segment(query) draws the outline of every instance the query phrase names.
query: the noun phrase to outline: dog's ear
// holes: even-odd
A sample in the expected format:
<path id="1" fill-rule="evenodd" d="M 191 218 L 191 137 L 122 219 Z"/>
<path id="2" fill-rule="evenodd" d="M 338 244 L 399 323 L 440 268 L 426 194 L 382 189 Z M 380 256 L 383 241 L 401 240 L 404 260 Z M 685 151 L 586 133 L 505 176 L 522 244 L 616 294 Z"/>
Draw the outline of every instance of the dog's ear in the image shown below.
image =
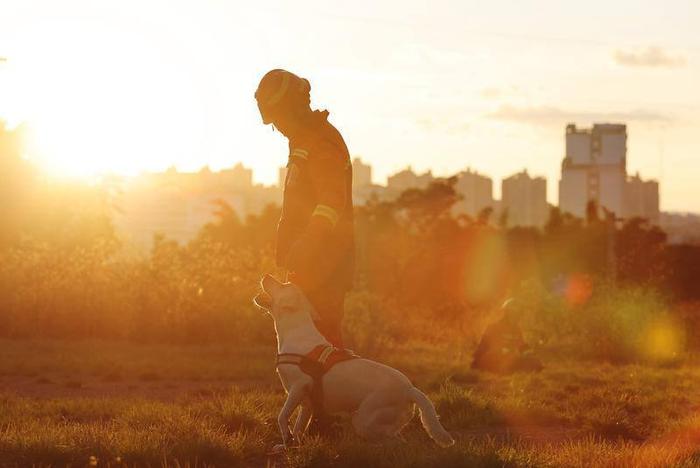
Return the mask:
<path id="1" fill-rule="evenodd" d="M 253 301 L 256 306 L 267 311 L 270 311 L 272 307 L 272 299 L 269 294 L 265 292 L 261 292 L 254 297 Z"/>
<path id="2" fill-rule="evenodd" d="M 261 280 L 261 284 L 263 291 L 271 295 L 275 294 L 277 290 L 283 286 L 283 283 L 282 283 L 267 273 Z"/>

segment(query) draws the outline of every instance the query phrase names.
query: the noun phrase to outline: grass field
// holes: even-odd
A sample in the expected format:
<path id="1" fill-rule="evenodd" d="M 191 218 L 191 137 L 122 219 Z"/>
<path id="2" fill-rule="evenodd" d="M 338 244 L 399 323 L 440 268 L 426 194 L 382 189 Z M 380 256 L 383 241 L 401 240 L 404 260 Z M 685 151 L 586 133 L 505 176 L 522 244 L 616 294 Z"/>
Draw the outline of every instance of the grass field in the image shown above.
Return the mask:
<path id="1" fill-rule="evenodd" d="M 268 454 L 272 446 L 280 441 L 274 420 L 285 396 L 274 372 L 274 348 L 269 344 L 250 350 L 236 345 L 185 346 L 145 345 L 112 342 L 0 341 L 0 466 L 181 466 L 288 466 L 391 467 L 432 466 L 700 466 L 700 367 L 690 359 L 675 367 L 657 368 L 632 365 L 621 366 L 568 360 L 554 352 L 545 358 L 546 368 L 542 373 L 498 377 L 468 370 L 469 353 L 457 347 L 413 343 L 396 346 L 374 357 L 402 370 L 433 399 L 444 424 L 458 442 L 451 449 L 438 449 L 421 429 L 416 417 L 405 431 L 406 441 L 377 446 L 359 439 L 348 429 L 334 440 L 310 439 L 281 457 Z"/>

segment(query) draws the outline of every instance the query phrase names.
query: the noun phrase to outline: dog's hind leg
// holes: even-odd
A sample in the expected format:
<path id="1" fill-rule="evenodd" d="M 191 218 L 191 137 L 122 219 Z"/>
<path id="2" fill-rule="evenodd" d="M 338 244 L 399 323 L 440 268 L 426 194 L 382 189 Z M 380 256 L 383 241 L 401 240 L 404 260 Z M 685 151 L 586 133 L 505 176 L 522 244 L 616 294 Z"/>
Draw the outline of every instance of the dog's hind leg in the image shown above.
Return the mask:
<path id="1" fill-rule="evenodd" d="M 376 410 L 380 408 L 383 403 L 383 399 L 376 393 L 370 395 L 364 399 L 352 417 L 352 424 L 357 434 L 368 439 L 374 437 L 374 430 L 373 426 Z"/>
<path id="2" fill-rule="evenodd" d="M 413 418 L 414 412 L 413 404 L 396 404 L 376 410 L 374 420 L 375 432 L 379 433 L 388 438 L 395 438 L 406 442 L 401 436 L 401 431 L 408 422 Z"/>
<path id="3" fill-rule="evenodd" d="M 377 442 L 381 442 L 395 438 L 399 426 L 398 422 L 399 412 L 395 407 L 386 407 L 375 410 L 373 414 L 368 418 L 367 423 L 363 428 L 362 435 Z"/>
<path id="4" fill-rule="evenodd" d="M 414 387 L 410 387 L 406 393 L 419 408 L 422 425 L 428 434 L 436 443 L 442 447 L 449 447 L 455 443 L 453 438 L 444 428 L 441 424 L 433 404 L 421 391 Z"/>
<path id="5" fill-rule="evenodd" d="M 401 434 L 402 429 L 411 421 L 414 416 L 415 410 L 413 403 L 407 405 L 403 405 L 396 408 L 397 412 L 397 417 L 396 417 L 392 427 L 388 429 L 395 437 L 404 442 L 406 441 Z"/>
<path id="6" fill-rule="evenodd" d="M 371 395 L 363 401 L 353 417 L 352 422 L 356 431 L 360 436 L 377 441 L 393 438 L 404 423 L 405 413 L 402 408 L 397 407 L 394 401 L 394 394 L 383 392 L 378 392 Z"/>

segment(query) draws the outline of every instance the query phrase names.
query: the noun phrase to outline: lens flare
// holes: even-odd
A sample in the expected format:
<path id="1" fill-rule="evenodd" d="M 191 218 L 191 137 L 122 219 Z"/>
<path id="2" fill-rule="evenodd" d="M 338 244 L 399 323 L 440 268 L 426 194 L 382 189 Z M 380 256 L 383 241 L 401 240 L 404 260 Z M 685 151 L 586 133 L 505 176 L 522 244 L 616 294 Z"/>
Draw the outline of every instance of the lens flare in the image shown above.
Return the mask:
<path id="1" fill-rule="evenodd" d="M 504 238 L 495 231 L 478 232 L 466 254 L 464 269 L 464 293 L 467 300 L 474 303 L 486 302 L 502 296 L 508 282 L 508 263 L 506 243 Z"/>
<path id="2" fill-rule="evenodd" d="M 572 307 L 580 306 L 588 302 L 591 296 L 593 289 L 592 281 L 589 276 L 581 273 L 572 273 L 567 279 L 567 280 L 564 292 L 564 297 L 567 304 Z"/>
<path id="3" fill-rule="evenodd" d="M 641 344 L 642 348 L 641 351 L 648 359 L 658 362 L 666 362 L 676 359 L 682 351 L 684 346 L 684 335 L 681 328 L 668 319 L 663 320 L 658 320 L 649 324 L 643 334 Z"/>

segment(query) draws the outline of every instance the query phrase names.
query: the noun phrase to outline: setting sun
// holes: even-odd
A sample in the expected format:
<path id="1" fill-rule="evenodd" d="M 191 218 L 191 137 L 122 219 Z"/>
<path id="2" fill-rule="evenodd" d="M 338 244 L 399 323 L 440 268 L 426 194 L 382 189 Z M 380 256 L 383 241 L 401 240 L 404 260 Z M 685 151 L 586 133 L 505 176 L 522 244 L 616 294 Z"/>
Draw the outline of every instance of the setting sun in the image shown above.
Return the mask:
<path id="1" fill-rule="evenodd" d="M 26 19 L 21 28 L 7 27 L 3 33 L 7 39 L 0 68 L 0 100 L 4 104 L 0 116 L 13 124 L 25 122 L 29 130 L 28 155 L 51 173 L 64 176 L 81 177 L 106 173 L 133 174 L 146 170 L 162 170 L 173 165 L 185 170 L 197 170 L 206 165 L 218 168 L 252 160 L 248 142 L 232 137 L 246 125 L 241 121 L 241 106 L 231 102 L 227 88 L 237 87 L 236 65 L 220 52 L 199 24 L 191 24 L 194 33 L 186 37 L 178 34 L 178 29 L 156 24 L 156 11 L 139 22 L 116 10 L 111 15 L 99 14 L 71 17 L 58 12 L 44 17 L 34 17 L 18 10 L 17 17 Z M 249 63 L 248 53 L 243 49 L 236 53 L 237 62 Z M 266 168 L 271 175 L 275 170 L 275 163 Z M 249 126 L 257 123 L 250 119 Z"/>
<path id="2" fill-rule="evenodd" d="M 24 105 L 23 114 L 30 127 L 32 153 L 52 172 L 64 175 L 81 176 L 105 172 L 134 173 L 144 169 L 162 167 L 190 157 L 204 144 L 206 111 L 201 94 L 202 84 L 179 62 L 183 58 L 159 48 L 158 44 L 138 33 L 125 34 L 125 30 L 115 30 L 106 25 L 81 22 L 48 23 L 36 25 L 50 42 L 22 44 L 8 67 Z"/>

